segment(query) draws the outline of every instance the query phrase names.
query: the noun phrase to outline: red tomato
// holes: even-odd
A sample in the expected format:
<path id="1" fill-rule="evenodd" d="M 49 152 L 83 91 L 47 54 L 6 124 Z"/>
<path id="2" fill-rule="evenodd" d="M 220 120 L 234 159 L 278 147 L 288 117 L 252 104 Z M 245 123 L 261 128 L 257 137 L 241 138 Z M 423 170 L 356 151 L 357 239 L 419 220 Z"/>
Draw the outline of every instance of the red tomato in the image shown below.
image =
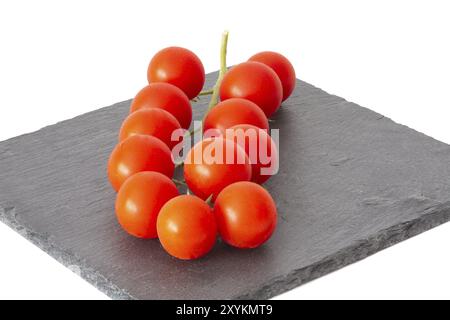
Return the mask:
<path id="1" fill-rule="evenodd" d="M 254 248 L 260 246 L 270 238 L 273 233 L 276 226 L 277 216 L 276 206 L 270 194 L 262 187 L 256 183 L 248 182 L 237 182 L 226 187 L 217 197 L 214 207 L 214 212 L 218 226 L 220 235 L 225 242 L 233 246 L 240 248 Z"/>
<path id="2" fill-rule="evenodd" d="M 255 103 L 263 110 L 268 118 L 280 107 L 283 95 L 282 85 L 276 73 L 270 67 L 258 62 L 244 62 L 233 67 L 225 74 L 220 87 L 220 96 L 221 100 L 226 100 L 232 98 L 243 98 L 251 101 Z"/>
<path id="3" fill-rule="evenodd" d="M 226 129 L 239 124 L 251 124 L 257 127 L 267 130 L 269 129 L 269 124 L 267 118 L 262 110 L 254 103 L 248 100 L 237 98 L 232 98 L 221 102 L 209 111 L 205 119 L 203 126 L 204 133 L 205 132 L 210 129 L 217 129 L 224 134 Z"/>
<path id="4" fill-rule="evenodd" d="M 205 73 L 203 65 L 199 58 L 192 51 L 179 47 L 169 47 L 157 52 L 150 62 L 147 73 L 147 78 L 149 83 L 158 82 L 164 82 L 172 84 L 181 89 L 187 95 L 189 99 L 192 99 L 198 95 L 202 89 L 205 81 Z"/>
<path id="5" fill-rule="evenodd" d="M 217 234 L 217 227 L 215 219 L 211 209 L 204 201 L 197 197 L 190 195 L 181 195 L 170 200 L 162 207 L 157 220 L 157 233 L 162 246 L 171 255 L 180 259 L 195 259 L 203 256 L 210 251 L 216 242 Z"/>
<path id="6" fill-rule="evenodd" d="M 284 56 L 278 53 L 269 51 L 265 51 L 256 54 L 249 59 L 249 61 L 259 62 L 264 64 L 268 66 L 273 69 L 278 76 L 282 84 L 283 90 L 283 101 L 287 99 L 292 93 L 295 87 L 296 83 L 296 78 L 295 71 L 292 65 L 288 59 Z"/>
<path id="7" fill-rule="evenodd" d="M 179 193 L 173 181 L 161 173 L 148 171 L 138 173 L 130 177 L 123 185 L 117 195 L 115 206 L 117 219 L 125 231 L 134 236 L 141 238 L 157 238 L 156 226 L 158 214 L 161 208 L 165 203 L 179 194 Z"/>
<path id="8" fill-rule="evenodd" d="M 145 135 L 134 135 L 120 142 L 114 149 L 108 161 L 108 177 L 114 189 L 118 191 L 125 180 L 134 174 L 143 171 L 154 171 L 159 172 L 171 178 L 173 175 L 175 166 L 173 161 L 171 152 L 167 145 L 156 137 Z"/>
<path id="9" fill-rule="evenodd" d="M 138 134 L 150 135 L 158 138 L 162 141 L 171 149 L 179 142 L 172 140 L 172 134 L 175 130 L 182 129 L 177 119 L 168 112 L 162 109 L 153 108 L 149 109 L 141 109 L 129 115 L 123 123 L 119 135 L 119 142 L 131 136 Z"/>
<path id="10" fill-rule="evenodd" d="M 232 140 L 243 148 L 246 152 L 252 165 L 252 181 L 261 184 L 268 180 L 272 175 L 276 174 L 278 170 L 279 162 L 277 147 L 275 143 L 267 132 L 267 131 L 251 125 L 242 124 L 231 127 L 226 134 L 226 138 Z"/>
<path id="11" fill-rule="evenodd" d="M 211 195 L 215 198 L 221 190 L 230 184 L 239 181 L 249 181 L 251 178 L 251 166 L 248 158 L 244 150 L 232 141 L 220 137 L 206 139 L 196 144 L 189 152 L 186 157 L 184 164 L 184 176 L 188 187 L 194 194 L 205 200 Z"/>
<path id="12" fill-rule="evenodd" d="M 167 83 L 152 83 L 142 89 L 136 96 L 132 102 L 130 111 L 131 113 L 142 108 L 158 108 L 166 110 L 174 116 L 179 122 L 182 128 L 188 129 L 192 120 L 192 108 L 188 98 L 184 93 L 184 92 L 175 86 Z"/>

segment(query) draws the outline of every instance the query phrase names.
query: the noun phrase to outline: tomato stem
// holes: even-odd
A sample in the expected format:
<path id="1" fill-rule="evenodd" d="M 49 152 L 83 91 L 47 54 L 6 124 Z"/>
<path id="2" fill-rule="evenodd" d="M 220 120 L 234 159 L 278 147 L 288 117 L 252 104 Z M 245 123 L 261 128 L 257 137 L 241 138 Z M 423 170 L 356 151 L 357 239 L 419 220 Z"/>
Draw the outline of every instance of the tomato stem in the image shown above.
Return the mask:
<path id="1" fill-rule="evenodd" d="M 192 100 L 196 101 L 201 96 L 211 94 L 211 99 L 207 109 L 204 115 L 203 120 L 204 120 L 210 109 L 214 107 L 218 102 L 220 85 L 224 76 L 227 71 L 227 67 L 226 58 L 227 52 L 228 38 L 229 32 L 225 30 L 222 35 L 221 47 L 220 56 L 220 68 L 218 78 L 213 88 L 214 89 L 207 90 L 200 92 L 198 96 Z M 192 129 L 184 134 L 184 139 L 189 138 L 197 132 L 200 131 L 202 127 L 198 128 Z M 174 166 L 177 168 L 183 165 L 184 161 Z"/>
<path id="2" fill-rule="evenodd" d="M 186 132 L 183 138 L 184 139 L 190 138 L 202 129 L 202 126 L 201 126 L 197 128 L 194 128 Z M 175 165 L 175 168 L 177 168 L 183 165 L 184 163 L 184 161 L 181 162 Z"/>
<path id="3" fill-rule="evenodd" d="M 181 162 L 177 164 L 176 163 L 175 168 L 181 167 L 180 166 L 184 165 L 184 162 Z"/>
<path id="4" fill-rule="evenodd" d="M 184 181 L 173 178 L 172 179 L 172 180 L 175 184 L 182 185 L 186 186 L 186 183 Z"/>
<path id="5" fill-rule="evenodd" d="M 184 138 L 188 138 L 195 134 L 196 133 L 201 130 L 202 127 L 200 127 L 196 128 L 194 130 L 194 128 L 190 130 L 185 133 Z"/>
<path id="6" fill-rule="evenodd" d="M 208 89 L 210 90 L 205 90 L 200 92 L 198 96 L 212 95 L 211 94 L 213 93 L 213 89 Z"/>
<path id="7" fill-rule="evenodd" d="M 211 194 L 205 201 L 208 205 L 208 206 L 212 207 L 213 205 L 213 194 Z"/>
<path id="8" fill-rule="evenodd" d="M 221 49 L 220 54 L 220 68 L 218 78 L 214 87 L 209 105 L 206 111 L 205 116 L 206 118 L 206 115 L 210 110 L 212 108 L 218 103 L 219 95 L 219 91 L 222 80 L 227 70 L 226 58 L 227 52 L 228 37 L 229 33 L 228 31 L 224 31 L 222 35 Z"/>
<path id="9" fill-rule="evenodd" d="M 195 129 L 191 129 L 189 132 L 189 136 L 191 136 L 198 132 L 203 128 L 201 127 L 199 127 Z"/>

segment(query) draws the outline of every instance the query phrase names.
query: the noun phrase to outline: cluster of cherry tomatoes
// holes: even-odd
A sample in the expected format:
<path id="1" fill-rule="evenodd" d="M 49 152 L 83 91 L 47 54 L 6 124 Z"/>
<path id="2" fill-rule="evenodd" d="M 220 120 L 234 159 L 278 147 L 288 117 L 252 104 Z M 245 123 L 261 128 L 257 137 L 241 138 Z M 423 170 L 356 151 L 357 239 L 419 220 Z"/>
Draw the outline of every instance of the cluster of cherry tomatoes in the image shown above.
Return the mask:
<path id="1" fill-rule="evenodd" d="M 277 217 L 276 205 L 269 193 L 260 185 L 276 172 L 271 169 L 278 160 L 277 148 L 269 133 L 269 118 L 291 94 L 295 85 L 295 72 L 290 62 L 283 56 L 274 52 L 262 52 L 222 73 L 215 87 L 208 94 L 220 96 L 220 102 L 211 104 L 204 118 L 202 131 L 215 130 L 217 135 L 202 139 L 188 152 L 184 162 L 184 182 L 193 194 L 180 195 L 173 177 L 176 167 L 171 150 L 180 142 L 172 139 L 174 130 L 188 129 L 192 121 L 192 109 L 190 101 L 204 94 L 205 72 L 201 61 L 192 51 L 178 47 L 169 47 L 160 51 L 151 59 L 147 74 L 149 84 L 138 93 L 132 102 L 129 116 L 123 122 L 119 135 L 119 143 L 114 149 L 108 161 L 108 176 L 113 188 L 118 192 L 115 207 L 119 223 L 129 234 L 141 238 L 159 238 L 162 247 L 171 255 L 181 259 L 193 259 L 201 257 L 210 251 L 216 242 L 218 233 L 224 242 L 239 248 L 256 248 L 269 239 L 275 229 Z M 256 139 L 267 149 L 270 161 L 260 161 L 258 152 L 251 157 L 246 141 L 238 140 L 234 132 L 257 131 Z M 220 149 L 222 161 L 211 161 L 212 154 L 216 159 Z M 230 153 L 234 160 L 230 162 L 225 159 Z"/>

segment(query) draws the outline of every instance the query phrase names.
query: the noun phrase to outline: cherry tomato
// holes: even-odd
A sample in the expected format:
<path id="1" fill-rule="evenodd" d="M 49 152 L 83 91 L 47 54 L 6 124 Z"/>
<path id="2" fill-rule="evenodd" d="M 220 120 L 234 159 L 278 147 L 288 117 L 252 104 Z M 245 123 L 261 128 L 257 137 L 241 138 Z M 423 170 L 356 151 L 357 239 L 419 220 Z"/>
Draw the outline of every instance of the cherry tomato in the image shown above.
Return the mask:
<path id="1" fill-rule="evenodd" d="M 284 56 L 278 53 L 269 51 L 265 51 L 256 54 L 249 59 L 249 61 L 259 62 L 264 64 L 268 66 L 273 69 L 278 76 L 282 84 L 283 90 L 283 101 L 287 99 L 292 93 L 295 87 L 296 83 L 296 78 L 295 71 L 292 65 L 288 59 Z"/>
<path id="2" fill-rule="evenodd" d="M 134 236 L 141 238 L 157 238 L 156 226 L 158 214 L 161 208 L 165 203 L 179 194 L 178 190 L 172 180 L 160 173 L 156 172 L 147 171 L 135 174 L 125 181 L 117 195 L 115 206 L 117 219 L 125 231 Z"/>
<path id="3" fill-rule="evenodd" d="M 244 62 L 233 67 L 226 73 L 220 87 L 220 96 L 221 100 L 226 100 L 232 98 L 243 98 L 251 101 L 255 103 L 263 110 L 268 118 L 280 107 L 283 95 L 282 85 L 276 73 L 269 67 L 264 64 L 257 62 Z"/>
<path id="4" fill-rule="evenodd" d="M 132 102 L 130 111 L 131 113 L 142 108 L 158 108 L 166 110 L 174 116 L 179 122 L 182 128 L 188 129 L 192 120 L 192 108 L 188 98 L 184 93 L 184 92 L 175 86 L 167 83 L 152 83 L 142 89 L 136 96 Z"/>
<path id="5" fill-rule="evenodd" d="M 188 195 L 181 195 L 170 200 L 162 207 L 157 220 L 157 233 L 162 246 L 171 255 L 180 259 L 195 259 L 203 256 L 210 251 L 216 242 L 217 234 L 217 227 L 215 219 L 211 209 L 205 202 L 196 196 Z"/>
<path id="6" fill-rule="evenodd" d="M 187 95 L 189 99 L 192 99 L 198 95 L 202 89 L 205 81 L 205 73 L 203 65 L 200 59 L 192 51 L 179 47 L 169 47 L 157 52 L 150 62 L 147 73 L 147 78 L 149 83 L 158 82 L 164 82 L 172 84 L 178 87 Z"/>
<path id="7" fill-rule="evenodd" d="M 262 110 L 254 103 L 248 100 L 237 98 L 232 98 L 221 102 L 209 111 L 205 119 L 203 127 L 204 132 L 211 129 L 216 129 L 225 134 L 225 130 L 235 125 L 242 124 L 251 124 L 257 127 L 267 130 L 269 129 L 269 124 L 267 118 Z"/>
<path id="8" fill-rule="evenodd" d="M 214 207 L 214 213 L 218 226 L 220 235 L 225 242 L 235 247 L 242 248 L 254 248 L 259 246 L 268 240 L 273 233 L 276 226 L 277 216 L 276 206 L 270 194 L 262 187 L 256 183 L 248 182 L 237 182 L 226 187 L 217 197 Z"/>
<path id="9" fill-rule="evenodd" d="M 158 138 L 162 141 L 171 149 L 179 142 L 172 140 L 172 134 L 175 130 L 182 129 L 176 118 L 163 109 L 152 108 L 150 109 L 141 109 L 129 115 L 123 123 L 119 135 L 119 142 L 131 136 L 138 134 L 150 135 Z"/>
<path id="10" fill-rule="evenodd" d="M 277 147 L 275 143 L 267 132 L 267 131 L 251 125 L 243 124 L 234 126 L 227 130 L 226 137 L 227 139 L 231 139 L 242 147 L 246 152 L 252 165 L 252 181 L 261 184 L 268 180 L 272 175 L 276 174 L 278 170 L 279 162 Z"/>
<path id="11" fill-rule="evenodd" d="M 184 164 L 184 176 L 188 187 L 194 194 L 205 200 L 211 195 L 215 198 L 223 188 L 232 183 L 239 181 L 249 181 L 252 175 L 249 160 L 244 150 L 232 141 L 220 137 L 218 138 L 211 138 L 205 139 L 196 144 L 189 152 L 186 157 Z"/>
<path id="12" fill-rule="evenodd" d="M 118 191 L 125 180 L 134 174 L 143 171 L 154 171 L 159 172 L 171 178 L 173 175 L 175 166 L 173 161 L 171 152 L 167 145 L 159 139 L 155 137 L 146 135 L 134 135 L 120 142 L 114 149 L 108 161 L 108 177 L 114 189 Z"/>

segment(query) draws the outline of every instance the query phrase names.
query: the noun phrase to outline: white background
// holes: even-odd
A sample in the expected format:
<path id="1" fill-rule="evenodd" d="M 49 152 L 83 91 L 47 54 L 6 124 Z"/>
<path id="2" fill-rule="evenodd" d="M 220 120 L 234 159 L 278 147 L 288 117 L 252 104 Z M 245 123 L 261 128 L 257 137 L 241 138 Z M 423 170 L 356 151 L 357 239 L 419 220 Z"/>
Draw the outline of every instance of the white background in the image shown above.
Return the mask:
<path id="1" fill-rule="evenodd" d="M 0 141 L 131 97 L 146 84 L 146 69 L 150 58 L 158 50 L 171 44 L 188 47 L 200 56 L 208 72 L 218 69 L 218 53 L 221 33 L 225 28 L 230 31 L 228 62 L 232 64 L 245 60 L 254 53 L 264 50 L 279 51 L 291 59 L 300 78 L 335 94 L 379 112 L 397 121 L 450 144 L 450 6 L 447 1 L 258 1 L 49 1 L 0 1 Z M 450 298 L 450 256 L 448 246 L 450 242 L 450 225 L 444 225 L 344 269 L 280 296 L 287 299 L 332 298 Z M 0 223 L 0 298 L 61 298 L 102 299 L 104 295 L 5 226 Z"/>

